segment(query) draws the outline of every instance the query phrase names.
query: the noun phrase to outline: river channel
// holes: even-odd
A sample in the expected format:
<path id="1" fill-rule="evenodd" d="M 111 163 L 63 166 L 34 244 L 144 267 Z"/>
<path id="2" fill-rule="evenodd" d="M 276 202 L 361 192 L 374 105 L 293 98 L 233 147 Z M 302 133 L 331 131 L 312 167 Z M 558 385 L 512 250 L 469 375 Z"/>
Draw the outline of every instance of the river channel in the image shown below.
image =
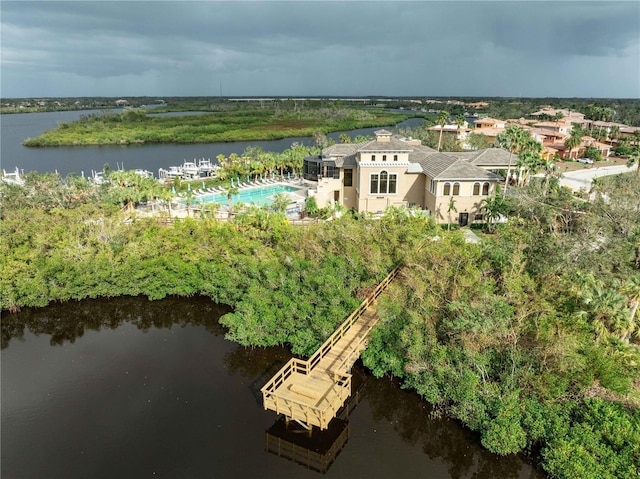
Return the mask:
<path id="1" fill-rule="evenodd" d="M 411 478 L 538 479 L 543 477 L 517 456 L 498 457 L 482 449 L 475 435 L 459 427 L 454 421 L 432 417 L 429 407 L 412 392 L 401 390 L 393 380 L 372 378 L 357 362 L 354 373 L 361 384 L 353 410 L 331 437 L 293 433 L 301 438 L 297 462 L 267 451 L 267 441 L 290 441 L 292 437 L 283 437 L 275 413 L 262 409 L 260 387 L 291 355 L 283 348 L 244 348 L 224 339 L 224 331 L 217 320 L 227 310 L 203 298 L 150 300 L 125 297 L 106 300 L 85 300 L 24 311 L 2 317 L 2 445 L 2 478 L 205 478 L 317 478 L 321 473 L 302 464 L 305 454 L 322 454 L 338 439 L 336 452 L 323 470 L 328 478 Z"/>
<path id="2" fill-rule="evenodd" d="M 311 145 L 313 141 L 311 137 L 291 137 L 280 140 L 186 144 L 164 144 L 122 145 L 27 148 L 21 144 L 27 138 L 38 136 L 46 130 L 56 128 L 58 122 L 70 122 L 92 113 L 100 113 L 99 109 L 86 111 L 72 111 L 0 115 L 0 127 L 1 133 L 0 156 L 2 166 L 7 172 L 14 171 L 16 167 L 25 172 L 36 171 L 43 173 L 56 171 L 63 176 L 72 173 L 90 175 L 92 170 L 102 171 L 104 165 L 108 163 L 113 170 L 120 165 L 125 169 L 142 169 L 151 171 L 157 176 L 159 167 L 167 169 L 171 165 L 179 166 L 185 161 L 203 158 L 214 160 L 220 154 L 227 156 L 233 153 L 240 154 L 249 146 L 260 146 L 266 151 L 281 152 L 291 147 L 293 143 Z M 372 135 L 377 128 L 367 128 L 350 131 L 330 133 L 328 136 L 337 140 L 341 133 L 347 133 L 353 137 L 360 135 Z M 420 117 L 401 122 L 397 127 L 413 127 L 423 123 Z"/>

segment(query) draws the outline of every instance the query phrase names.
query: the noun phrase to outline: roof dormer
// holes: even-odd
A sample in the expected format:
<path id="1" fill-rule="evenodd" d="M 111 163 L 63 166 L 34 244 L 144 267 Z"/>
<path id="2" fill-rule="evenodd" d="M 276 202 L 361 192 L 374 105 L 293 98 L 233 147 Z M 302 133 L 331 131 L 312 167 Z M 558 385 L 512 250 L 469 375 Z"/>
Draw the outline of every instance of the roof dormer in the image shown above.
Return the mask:
<path id="1" fill-rule="evenodd" d="M 382 129 L 378 130 L 377 129 L 374 133 L 376 137 L 376 141 L 379 142 L 390 142 L 392 135 L 392 133 L 386 130 Z"/>

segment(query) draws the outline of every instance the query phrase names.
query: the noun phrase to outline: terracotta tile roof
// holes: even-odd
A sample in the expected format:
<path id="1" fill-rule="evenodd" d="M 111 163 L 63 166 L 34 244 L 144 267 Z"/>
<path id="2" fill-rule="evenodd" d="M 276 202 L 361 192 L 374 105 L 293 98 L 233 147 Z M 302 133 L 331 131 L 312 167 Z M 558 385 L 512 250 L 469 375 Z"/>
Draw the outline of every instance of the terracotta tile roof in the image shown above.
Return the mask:
<path id="1" fill-rule="evenodd" d="M 479 134 L 487 136 L 496 136 L 501 133 L 505 131 L 505 129 L 501 128 L 486 127 L 482 128 L 476 128 L 472 130 L 471 131 L 472 134 Z"/>

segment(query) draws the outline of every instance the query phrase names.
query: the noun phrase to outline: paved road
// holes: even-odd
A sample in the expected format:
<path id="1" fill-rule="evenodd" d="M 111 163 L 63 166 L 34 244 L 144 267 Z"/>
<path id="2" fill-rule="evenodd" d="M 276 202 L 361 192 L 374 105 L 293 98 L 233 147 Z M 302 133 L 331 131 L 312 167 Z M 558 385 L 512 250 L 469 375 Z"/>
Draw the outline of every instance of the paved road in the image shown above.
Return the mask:
<path id="1" fill-rule="evenodd" d="M 566 186 L 576 191 L 583 190 L 588 193 L 591 189 L 592 179 L 604 176 L 620 174 L 623 173 L 633 171 L 638 168 L 637 164 L 630 168 L 623 165 L 604 167 L 598 167 L 587 169 L 572 171 L 563 173 L 559 181 L 561 186 Z"/>

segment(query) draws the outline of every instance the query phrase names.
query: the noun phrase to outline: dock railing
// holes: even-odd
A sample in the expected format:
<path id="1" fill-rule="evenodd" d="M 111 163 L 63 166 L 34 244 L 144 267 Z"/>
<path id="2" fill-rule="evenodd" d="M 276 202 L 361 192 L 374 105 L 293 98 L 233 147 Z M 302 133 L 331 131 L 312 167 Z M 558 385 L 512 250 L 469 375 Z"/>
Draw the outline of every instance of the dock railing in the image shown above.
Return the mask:
<path id="1" fill-rule="evenodd" d="M 278 414 L 282 413 L 289 417 L 298 417 L 302 415 L 308 424 L 316 423 L 325 428 L 332 417 L 327 417 L 327 410 L 321 398 L 316 407 L 296 401 L 292 399 L 280 400 L 276 391 L 294 374 L 309 375 L 314 368 L 329 352 L 333 347 L 349 330 L 360 318 L 366 310 L 378 297 L 399 272 L 401 266 L 397 266 L 387 276 L 361 304 L 347 318 L 307 361 L 292 357 L 263 387 L 262 390 L 265 409 L 272 409 Z M 364 342 L 371 328 L 367 332 L 358 342 L 353 352 L 348 355 L 338 366 L 327 372 L 334 382 L 334 389 L 340 404 L 344 403 L 351 393 L 351 375 L 346 370 L 350 368 L 354 353 L 359 351 L 360 345 Z"/>
<path id="2" fill-rule="evenodd" d="M 329 352 L 333 347 L 349 330 L 358 320 L 370 305 L 375 301 L 388 285 L 397 275 L 400 269 L 400 265 L 394 268 L 381 283 L 379 283 L 372 293 L 364 299 L 357 309 L 352 312 L 347 318 L 318 349 L 308 360 L 309 369 L 313 369 Z"/>

